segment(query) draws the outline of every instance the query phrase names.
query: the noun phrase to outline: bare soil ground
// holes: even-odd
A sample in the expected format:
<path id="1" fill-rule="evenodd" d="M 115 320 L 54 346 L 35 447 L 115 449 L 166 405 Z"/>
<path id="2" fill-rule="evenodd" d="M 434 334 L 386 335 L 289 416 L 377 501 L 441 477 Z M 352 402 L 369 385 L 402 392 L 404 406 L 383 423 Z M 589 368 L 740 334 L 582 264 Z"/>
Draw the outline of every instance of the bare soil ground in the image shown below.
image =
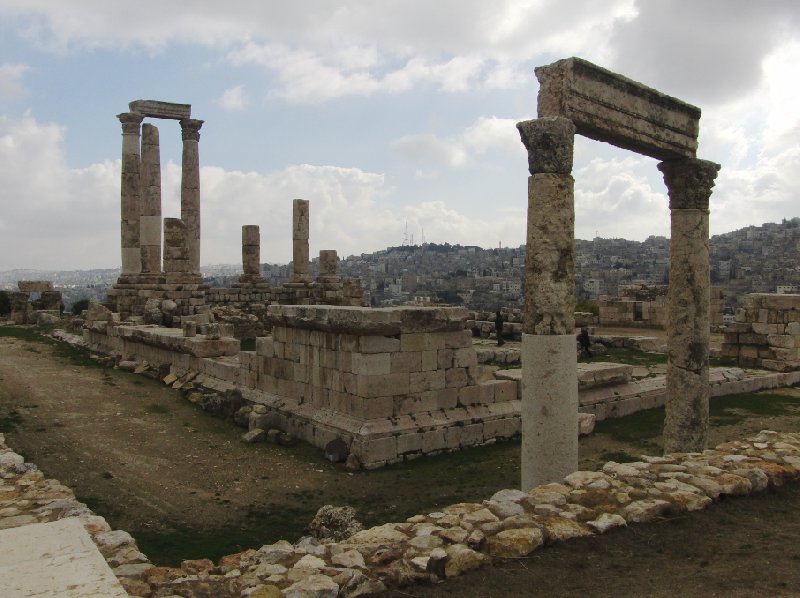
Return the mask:
<path id="1" fill-rule="evenodd" d="M 177 564 L 181 559 L 218 556 L 282 539 L 296 540 L 322 504 L 351 504 L 366 525 L 401 520 L 414 513 L 429 512 L 458 501 L 480 501 L 499 489 L 517 486 L 519 478 L 519 442 L 507 442 L 453 454 L 426 458 L 374 471 L 351 473 L 324 460 L 319 450 L 300 444 L 293 447 L 240 443 L 241 428 L 207 415 L 183 399 L 178 392 L 148 378 L 94 365 L 84 354 L 56 343 L 42 341 L 32 330 L 0 328 L 0 427 L 8 443 L 51 477 L 61 480 L 116 528 L 129 530 L 156 564 Z M 800 595 L 800 548 L 800 489 L 789 488 L 776 493 L 725 502 L 705 512 L 545 550 L 528 559 L 515 561 L 431 588 L 412 588 L 393 595 L 447 595 L 455 592 L 466 596 L 567 595 Z M 712 443 L 742 437 L 763 429 L 800 430 L 800 390 L 717 399 L 712 407 Z M 664 411 L 656 410 L 599 424 L 596 434 L 581 440 L 581 468 L 590 469 L 607 460 L 629 460 L 642 453 L 660 453 L 660 424 Z"/>

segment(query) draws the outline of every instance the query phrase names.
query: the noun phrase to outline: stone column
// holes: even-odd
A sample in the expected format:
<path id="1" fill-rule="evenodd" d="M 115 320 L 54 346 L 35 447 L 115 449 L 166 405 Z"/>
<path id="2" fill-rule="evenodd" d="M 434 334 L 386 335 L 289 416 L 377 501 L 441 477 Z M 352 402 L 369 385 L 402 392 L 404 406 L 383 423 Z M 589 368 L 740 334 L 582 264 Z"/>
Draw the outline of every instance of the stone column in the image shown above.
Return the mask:
<path id="1" fill-rule="evenodd" d="M 178 279 L 189 270 L 189 265 L 187 241 L 187 236 L 188 228 L 186 224 L 182 219 L 172 218 L 164 218 L 164 270 L 167 277 L 167 282 L 170 282 L 171 278 Z M 170 277 L 170 275 L 179 275 L 175 276 Z"/>
<path id="2" fill-rule="evenodd" d="M 574 181 L 571 175 L 575 126 L 570 120 L 562 118 L 541 118 L 516 124 L 529 155 L 527 244 L 526 248 L 525 303 L 522 340 L 521 471 L 521 487 L 525 492 L 540 484 L 560 481 L 578 468 L 578 403 L 576 338 L 574 334 L 575 280 L 574 255 Z"/>
<path id="3" fill-rule="evenodd" d="M 260 278 L 260 230 L 258 225 L 242 225 L 242 256 L 243 276 L 247 278 Z"/>
<path id="4" fill-rule="evenodd" d="M 308 200 L 298 199 L 293 199 L 293 272 L 292 283 L 307 283 L 311 281 L 309 274 L 309 204 Z"/>
<path id="5" fill-rule="evenodd" d="M 140 240 L 142 273 L 161 273 L 161 180 L 159 134 L 157 127 L 150 124 L 143 124 L 142 129 L 141 157 L 142 205 L 140 221 Z"/>
<path id="6" fill-rule="evenodd" d="M 141 196 L 140 159 L 140 126 L 143 119 L 143 115 L 133 112 L 117 114 L 122 126 L 121 195 L 121 275 L 138 274 L 141 270 L 140 236 Z"/>
<path id="7" fill-rule="evenodd" d="M 668 361 L 666 379 L 667 393 L 664 432 L 664 452 L 699 452 L 705 449 L 708 441 L 709 403 L 710 277 L 709 262 L 709 200 L 716 176 L 720 166 L 711 162 L 692 158 L 661 162 L 657 168 L 663 173 L 670 200 L 671 222 L 670 279 L 668 294 Z"/>
<path id="8" fill-rule="evenodd" d="M 183 146 L 182 159 L 181 206 L 181 218 L 187 226 L 187 243 L 189 266 L 189 273 L 199 274 L 200 270 L 200 186 L 199 149 L 200 129 L 204 121 L 196 119 L 180 119 L 182 133 Z"/>
<path id="9" fill-rule="evenodd" d="M 338 255 L 336 250 L 320 250 L 319 257 L 319 277 L 326 280 L 328 279 L 335 278 L 337 282 L 339 279 L 337 270 L 338 268 Z"/>

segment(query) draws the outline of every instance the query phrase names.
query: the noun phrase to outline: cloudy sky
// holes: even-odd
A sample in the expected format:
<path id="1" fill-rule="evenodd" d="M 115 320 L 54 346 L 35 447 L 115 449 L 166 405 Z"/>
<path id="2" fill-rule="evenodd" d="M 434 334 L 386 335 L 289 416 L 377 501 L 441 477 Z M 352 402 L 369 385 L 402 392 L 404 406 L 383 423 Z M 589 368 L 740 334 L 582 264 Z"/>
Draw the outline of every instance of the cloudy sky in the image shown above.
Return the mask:
<path id="1" fill-rule="evenodd" d="M 800 3 L 795 0 L 424 0 L 264 2 L 203 0 L 0 0 L 0 270 L 19 268 L 65 269 L 119 266 L 119 183 L 121 128 L 116 116 L 135 98 L 191 103 L 193 117 L 206 120 L 201 132 L 202 264 L 239 263 L 241 224 L 261 225 L 262 261 L 281 264 L 291 260 L 291 199 L 311 200 L 311 253 L 336 248 L 341 256 L 402 244 L 407 226 L 409 240 L 514 247 L 525 242 L 527 161 L 514 123 L 535 117 L 538 86 L 532 69 L 575 54 L 702 108 L 699 157 L 723 164 L 712 199 L 712 234 L 799 215 L 800 163 Z M 576 236 L 641 238 L 669 233 L 666 191 L 654 160 L 581 138 L 576 139 Z M 161 132 L 164 217 L 179 217 L 180 128 L 174 121 L 157 121 Z"/>

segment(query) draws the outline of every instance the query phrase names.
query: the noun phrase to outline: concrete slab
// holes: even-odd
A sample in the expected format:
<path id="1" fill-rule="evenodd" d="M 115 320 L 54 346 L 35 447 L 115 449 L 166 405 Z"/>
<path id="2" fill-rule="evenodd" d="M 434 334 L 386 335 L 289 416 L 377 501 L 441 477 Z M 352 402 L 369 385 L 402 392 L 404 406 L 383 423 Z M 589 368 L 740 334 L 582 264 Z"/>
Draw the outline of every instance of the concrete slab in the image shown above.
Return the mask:
<path id="1" fill-rule="evenodd" d="M 55 522 L 34 524 L 0 531 L 0 578 L 2 585 L 0 592 L 4 598 L 32 597 L 43 598 L 78 598 L 115 597 L 124 598 L 128 596 L 79 520 L 75 518 L 67 518 Z"/>

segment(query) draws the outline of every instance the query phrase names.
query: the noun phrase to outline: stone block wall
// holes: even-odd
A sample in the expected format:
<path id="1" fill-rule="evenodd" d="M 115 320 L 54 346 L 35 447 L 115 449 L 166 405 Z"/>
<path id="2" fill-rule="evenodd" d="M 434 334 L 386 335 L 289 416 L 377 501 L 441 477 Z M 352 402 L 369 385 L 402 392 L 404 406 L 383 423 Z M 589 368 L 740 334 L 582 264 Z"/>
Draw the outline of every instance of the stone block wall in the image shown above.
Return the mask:
<path id="1" fill-rule="evenodd" d="M 239 351 L 239 342 L 227 335 L 185 337 L 180 330 L 153 326 L 121 326 L 117 315 L 94 303 L 87 312 L 83 338 L 91 349 L 119 355 L 124 360 L 147 362 L 151 368 L 169 370 L 168 383 L 182 389 L 184 382 L 218 391 L 238 390 L 252 409 L 251 428 L 266 426 L 279 429 L 322 449 L 333 439 L 343 439 L 365 467 L 372 468 L 389 463 L 510 438 L 520 433 L 520 404 L 517 380 L 477 381 L 477 354 L 471 344 L 471 332 L 465 327 L 467 312 L 460 308 L 421 308 L 405 307 L 377 309 L 339 306 L 299 306 L 277 305 L 268 307 L 273 336 L 257 338 L 256 351 Z"/>
<path id="2" fill-rule="evenodd" d="M 507 438 L 519 433 L 519 422 L 514 410 L 499 404 L 517 402 L 517 385 L 510 381 L 477 382 L 477 355 L 471 344 L 472 332 L 465 327 L 467 312 L 459 308 L 392 308 L 378 309 L 326 306 L 271 306 L 269 310 L 273 327 L 273 336 L 258 339 L 256 352 L 257 388 L 262 391 L 296 399 L 302 405 L 361 422 L 359 433 L 351 436 L 351 450 L 368 467 L 415 456 L 484 443 L 495 438 Z"/>
<path id="3" fill-rule="evenodd" d="M 617 299 L 603 299 L 598 302 L 600 311 L 599 316 L 599 325 L 604 326 L 641 327 L 663 329 L 667 326 L 667 306 L 665 297 L 659 297 L 652 301 L 636 301 Z"/>
<path id="4" fill-rule="evenodd" d="M 736 359 L 739 367 L 757 367 L 781 372 L 800 370 L 800 295 L 781 294 L 750 294 L 745 298 L 744 307 L 737 309 L 734 323 L 727 325 L 724 330 L 724 341 L 722 347 L 722 357 Z"/>

